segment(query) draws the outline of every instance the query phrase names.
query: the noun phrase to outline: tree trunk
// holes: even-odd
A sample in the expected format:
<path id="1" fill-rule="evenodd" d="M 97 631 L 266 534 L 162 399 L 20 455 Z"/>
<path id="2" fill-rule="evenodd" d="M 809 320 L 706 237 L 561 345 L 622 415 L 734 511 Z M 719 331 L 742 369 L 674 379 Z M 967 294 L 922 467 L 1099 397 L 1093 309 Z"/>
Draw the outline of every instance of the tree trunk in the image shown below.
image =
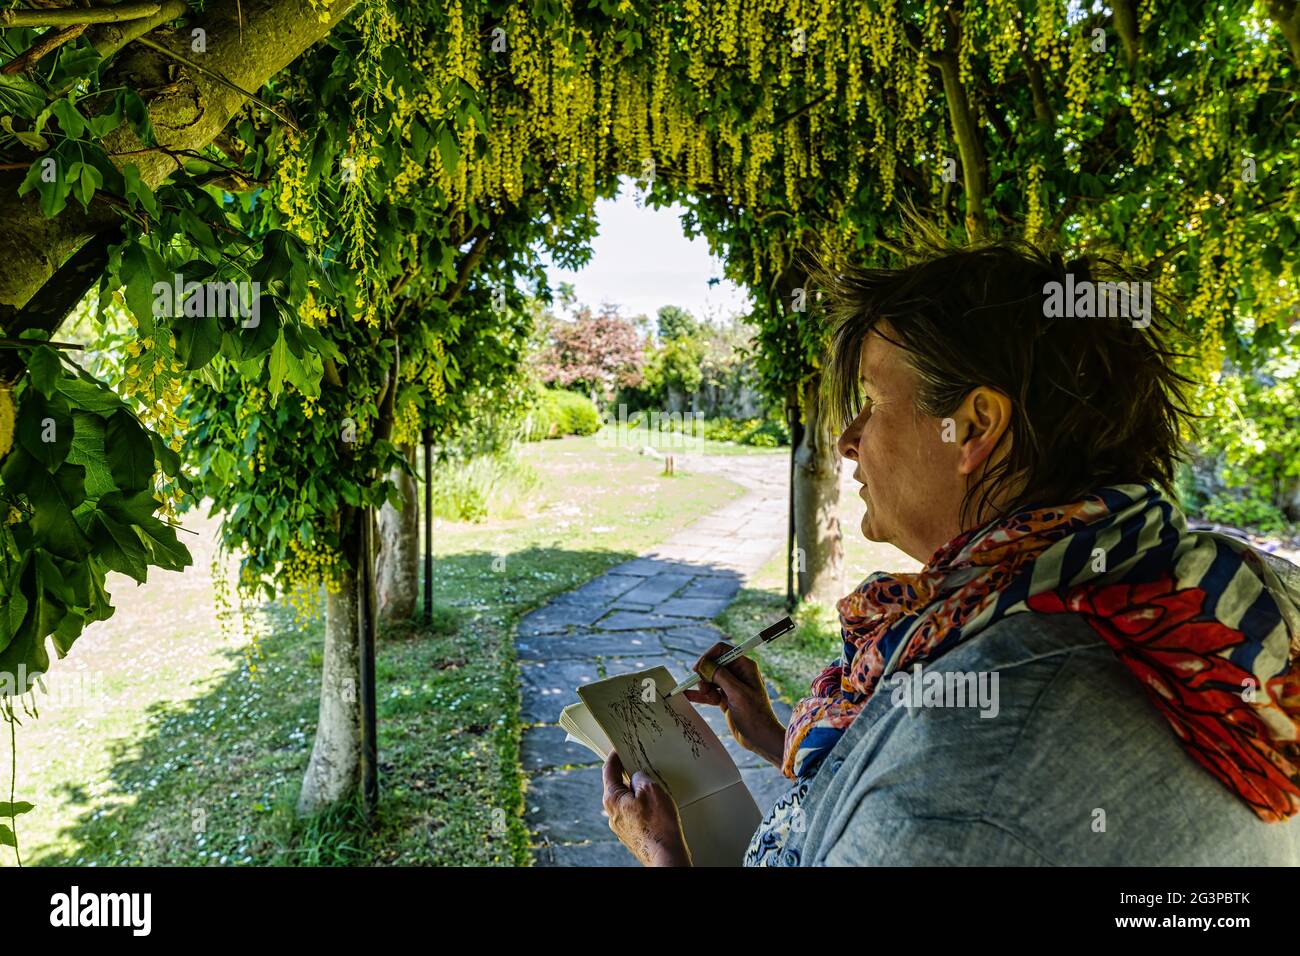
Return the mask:
<path id="1" fill-rule="evenodd" d="M 799 598 L 830 604 L 843 595 L 843 550 L 838 512 L 840 481 L 840 457 L 836 448 L 837 435 L 824 415 L 819 393 L 819 380 L 815 379 L 805 386 L 802 414 L 804 426 L 801 440 L 795 451 L 793 483 L 797 573 Z"/>
<path id="2" fill-rule="evenodd" d="M 297 807 L 299 815 L 313 814 L 355 796 L 361 780 L 362 760 L 360 709 L 361 680 L 360 669 L 360 580 L 356 570 L 360 549 L 353 522 L 345 516 L 341 526 L 346 532 L 344 559 L 337 592 L 327 595 L 326 635 L 323 659 L 318 722 L 312 751 L 301 789 Z"/>
<path id="3" fill-rule="evenodd" d="M 386 624 L 405 622 L 412 619 L 416 611 L 420 558 L 418 491 L 414 476 L 402 469 L 395 469 L 389 477 L 398 487 L 404 505 L 399 509 L 386 502 L 379 511 L 379 550 L 376 563 L 377 609 L 379 623 Z M 403 447 L 406 459 L 414 466 L 414 447 Z"/>

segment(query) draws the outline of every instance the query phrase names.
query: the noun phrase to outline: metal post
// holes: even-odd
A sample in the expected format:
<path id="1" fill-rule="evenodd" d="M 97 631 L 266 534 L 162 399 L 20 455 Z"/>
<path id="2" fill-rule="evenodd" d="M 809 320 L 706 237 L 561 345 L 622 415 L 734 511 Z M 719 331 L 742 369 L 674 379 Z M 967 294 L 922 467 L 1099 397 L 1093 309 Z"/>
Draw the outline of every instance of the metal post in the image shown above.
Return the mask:
<path id="1" fill-rule="evenodd" d="M 788 498 L 787 558 L 787 584 L 786 607 L 788 611 L 793 611 L 797 603 L 794 582 L 794 558 L 796 534 L 795 511 L 795 467 L 797 451 L 802 439 L 802 427 L 797 403 L 788 407 L 788 417 L 791 440 Z"/>
<path id="2" fill-rule="evenodd" d="M 424 522 L 424 616 L 426 624 L 432 624 L 433 585 L 432 502 L 431 480 L 432 474 L 432 430 L 427 428 L 424 432 L 424 475 L 425 489 Z"/>
<path id="3" fill-rule="evenodd" d="M 361 591 L 360 599 L 361 651 L 360 671 L 361 691 L 363 798 L 366 815 L 371 815 L 376 810 L 378 799 L 376 702 L 375 665 L 375 614 L 373 556 L 373 513 L 369 507 L 359 510 L 361 525 Z"/>

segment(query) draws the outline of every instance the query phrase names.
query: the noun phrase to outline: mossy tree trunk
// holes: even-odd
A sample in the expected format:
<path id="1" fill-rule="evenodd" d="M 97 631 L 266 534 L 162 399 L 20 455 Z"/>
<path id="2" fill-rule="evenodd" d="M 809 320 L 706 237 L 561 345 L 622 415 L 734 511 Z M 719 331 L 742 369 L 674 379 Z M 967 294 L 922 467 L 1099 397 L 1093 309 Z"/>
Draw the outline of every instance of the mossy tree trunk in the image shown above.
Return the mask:
<path id="1" fill-rule="evenodd" d="M 345 529 L 337 590 L 327 594 L 326 630 L 319 698 L 318 721 L 312 750 L 301 788 L 297 808 L 300 815 L 317 813 L 356 795 L 360 784 L 362 768 L 360 643 L 361 603 L 359 565 L 361 554 L 359 527 L 349 507 L 341 517 L 341 528 Z"/>
<path id="2" fill-rule="evenodd" d="M 377 608 L 378 620 L 384 625 L 412 620 L 416 612 L 419 581 L 419 563 L 420 553 L 418 487 L 413 475 L 401 469 L 394 469 L 389 478 L 397 487 L 402 500 L 400 509 L 386 502 L 378 514 L 379 548 L 376 563 Z M 406 445 L 402 450 L 414 469 L 415 447 Z"/>
<path id="3" fill-rule="evenodd" d="M 794 515 L 796 546 L 797 589 L 799 598 L 830 604 L 843 595 L 843 547 L 838 513 L 840 486 L 840 458 L 836 445 L 838 436 L 828 420 L 819 392 L 819 379 L 815 378 L 805 385 L 802 414 L 804 427 L 801 440 L 794 452 Z"/>

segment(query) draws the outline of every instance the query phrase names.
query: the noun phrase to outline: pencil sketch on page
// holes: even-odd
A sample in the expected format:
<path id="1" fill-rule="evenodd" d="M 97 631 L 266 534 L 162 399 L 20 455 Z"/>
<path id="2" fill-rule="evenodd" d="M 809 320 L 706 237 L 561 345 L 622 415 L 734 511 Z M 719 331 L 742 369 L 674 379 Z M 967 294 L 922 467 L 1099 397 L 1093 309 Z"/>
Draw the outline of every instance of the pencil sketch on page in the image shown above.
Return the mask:
<path id="1" fill-rule="evenodd" d="M 658 781 L 680 805 L 734 783 L 739 778 L 734 763 L 715 734 L 684 696 L 664 697 L 676 683 L 666 668 L 660 668 L 614 677 L 579 688 L 579 696 L 608 735 L 629 774 L 642 770 Z"/>

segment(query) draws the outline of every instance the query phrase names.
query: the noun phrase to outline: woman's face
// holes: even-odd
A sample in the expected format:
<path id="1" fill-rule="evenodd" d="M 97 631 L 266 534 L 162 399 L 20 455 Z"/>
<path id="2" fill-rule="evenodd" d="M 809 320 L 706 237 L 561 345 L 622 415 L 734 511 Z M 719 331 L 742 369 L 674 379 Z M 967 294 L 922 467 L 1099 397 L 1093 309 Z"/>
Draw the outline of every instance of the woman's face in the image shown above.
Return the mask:
<path id="1" fill-rule="evenodd" d="M 960 418 L 942 420 L 926 416 L 915 408 L 916 374 L 906 365 L 904 351 L 873 332 L 866 337 L 859 364 L 866 401 L 860 413 L 842 434 L 837 445 L 842 456 L 857 463 L 853 477 L 863 485 L 860 493 L 867 506 L 861 529 L 866 538 L 894 545 L 918 561 L 927 562 L 937 549 L 960 533 L 959 511 L 967 483 L 959 431 Z M 888 326 L 880 332 L 892 337 Z"/>

